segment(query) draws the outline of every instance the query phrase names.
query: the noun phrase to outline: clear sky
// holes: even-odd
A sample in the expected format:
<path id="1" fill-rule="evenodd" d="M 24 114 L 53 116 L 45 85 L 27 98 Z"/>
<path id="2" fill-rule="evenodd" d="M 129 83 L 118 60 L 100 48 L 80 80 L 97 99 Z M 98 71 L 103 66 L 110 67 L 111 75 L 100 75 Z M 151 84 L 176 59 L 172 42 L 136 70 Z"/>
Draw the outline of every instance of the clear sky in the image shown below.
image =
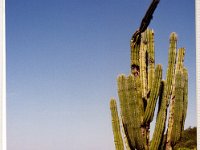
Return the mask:
<path id="1" fill-rule="evenodd" d="M 7 59 L 7 122 L 8 150 L 114 150 L 114 146 L 109 105 L 110 97 L 117 97 L 116 77 L 121 73 L 129 74 L 130 70 L 130 56 L 129 42 L 132 34 L 139 26 L 141 20 L 149 5 L 152 0 L 6 0 L 6 25 Z M 196 89 L 195 80 L 196 76 L 195 51 L 195 35 L 194 0 L 161 0 L 154 14 L 154 17 L 149 27 L 154 29 L 155 33 L 155 38 L 156 64 L 160 63 L 163 64 L 164 74 L 166 71 L 170 33 L 174 31 L 178 34 L 178 47 L 186 47 L 185 65 L 188 69 L 189 73 L 189 101 L 188 112 L 186 122 L 186 127 L 192 126 L 196 126 Z"/>

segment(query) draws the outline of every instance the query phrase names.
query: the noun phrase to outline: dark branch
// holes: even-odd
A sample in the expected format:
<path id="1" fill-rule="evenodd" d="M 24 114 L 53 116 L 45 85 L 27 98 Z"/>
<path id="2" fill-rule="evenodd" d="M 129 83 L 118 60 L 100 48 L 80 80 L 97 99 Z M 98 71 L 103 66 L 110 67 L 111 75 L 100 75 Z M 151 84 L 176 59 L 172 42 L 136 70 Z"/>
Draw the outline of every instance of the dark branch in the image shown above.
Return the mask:
<path id="1" fill-rule="evenodd" d="M 153 14 L 160 0 L 153 0 L 146 13 L 143 19 L 142 20 L 139 30 L 141 31 L 141 33 L 145 31 L 150 23 L 151 19 L 153 18 Z"/>
<path id="2" fill-rule="evenodd" d="M 136 43 L 137 44 L 139 44 L 141 39 L 141 33 L 145 31 L 150 23 L 151 19 L 153 18 L 153 14 L 160 0 L 153 0 L 151 4 L 146 12 L 146 13 L 143 19 L 142 20 L 141 25 L 140 23 L 140 28 L 134 33 L 132 37 L 132 41 Z"/>

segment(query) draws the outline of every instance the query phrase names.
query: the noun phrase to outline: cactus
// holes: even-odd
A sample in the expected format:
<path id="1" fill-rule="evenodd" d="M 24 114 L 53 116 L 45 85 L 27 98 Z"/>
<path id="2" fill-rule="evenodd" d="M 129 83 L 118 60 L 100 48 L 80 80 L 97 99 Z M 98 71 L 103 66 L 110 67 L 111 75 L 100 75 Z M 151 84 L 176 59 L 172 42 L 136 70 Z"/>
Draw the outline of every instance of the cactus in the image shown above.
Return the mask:
<path id="1" fill-rule="evenodd" d="M 124 149 L 122 137 L 120 131 L 120 124 L 118 115 L 117 106 L 115 99 L 113 99 L 115 98 L 111 99 L 110 104 L 110 108 L 112 116 L 112 125 L 114 136 L 116 148 L 116 150 L 122 150 Z"/>
<path id="2" fill-rule="evenodd" d="M 126 149 L 131 150 L 168 150 L 173 149 L 173 147 L 180 138 L 184 127 L 186 116 L 188 101 L 188 72 L 184 65 L 185 48 L 180 48 L 177 53 L 177 36 L 175 32 L 170 33 L 168 60 L 168 64 L 166 72 L 166 79 L 162 79 L 162 64 L 155 65 L 154 31 L 150 29 L 146 29 L 141 35 L 141 39 L 139 43 L 135 43 L 132 39 L 130 43 L 131 53 L 131 73 L 127 76 L 123 74 L 119 75 L 117 79 L 119 101 L 120 103 L 120 111 L 118 114 L 116 101 L 112 98 L 110 104 L 113 131 L 116 150 L 122 150 Z M 157 101 L 158 99 L 158 108 L 155 127 L 152 139 L 150 141 L 150 125 L 154 117 Z M 165 124 L 168 117 L 168 126 Z M 168 127 L 166 134 L 165 133 L 166 127 Z"/>
<path id="3" fill-rule="evenodd" d="M 150 146 L 150 150 L 155 150 L 159 148 L 161 141 L 162 143 L 162 138 L 164 138 L 163 136 L 165 127 L 166 117 L 167 112 L 166 111 L 166 102 L 167 102 L 165 98 L 166 94 L 166 82 L 163 80 L 161 83 L 160 87 L 159 98 L 159 106 L 157 116 L 155 128 L 156 129 L 154 133 L 153 132 L 153 136 Z"/>

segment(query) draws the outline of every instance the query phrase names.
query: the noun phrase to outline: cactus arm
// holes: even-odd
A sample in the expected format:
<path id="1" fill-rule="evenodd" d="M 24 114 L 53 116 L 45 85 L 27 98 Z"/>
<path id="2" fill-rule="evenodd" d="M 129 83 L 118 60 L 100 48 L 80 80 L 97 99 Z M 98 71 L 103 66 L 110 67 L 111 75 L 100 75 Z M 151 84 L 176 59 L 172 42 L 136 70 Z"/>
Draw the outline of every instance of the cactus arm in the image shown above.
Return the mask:
<path id="1" fill-rule="evenodd" d="M 120 103 L 121 115 L 123 123 L 126 125 L 128 120 L 128 113 L 127 115 L 128 107 L 128 102 L 126 92 L 126 76 L 124 74 L 120 74 L 122 75 L 119 75 L 117 79 L 118 89 L 118 94 Z"/>
<path id="2" fill-rule="evenodd" d="M 141 127 L 142 117 L 144 112 L 141 100 L 142 100 L 142 98 L 140 92 L 140 79 L 131 74 L 127 78 L 127 88 L 128 106 L 128 111 L 130 122 L 130 126 L 132 131 L 134 131 L 134 132 L 133 136 L 131 131 L 129 138 L 130 137 L 133 137 L 133 140 L 132 138 L 130 139 L 133 146 L 134 142 L 135 142 L 136 149 L 144 149 L 144 141 L 142 136 Z"/>
<path id="3" fill-rule="evenodd" d="M 146 31 L 142 33 L 141 44 L 141 50 L 144 50 L 140 52 L 140 57 L 141 61 L 140 68 L 140 75 L 142 86 L 142 96 L 144 104 L 144 109 L 146 109 L 146 106 L 149 99 L 150 91 L 150 87 L 152 83 L 152 81 L 154 77 L 155 68 L 154 57 L 154 34 L 152 29 L 147 29 Z M 145 131 L 144 133 L 146 137 L 146 148 L 147 150 L 149 146 L 150 134 L 150 123 L 147 123 L 145 126 Z"/>
<path id="4" fill-rule="evenodd" d="M 147 55 L 147 42 L 146 33 L 145 31 L 142 35 L 142 41 L 140 47 L 140 76 L 141 82 L 142 98 L 145 99 L 147 102 L 147 63 L 146 59 Z"/>
<path id="5" fill-rule="evenodd" d="M 167 104 L 169 104 L 169 100 L 170 96 L 172 93 L 172 81 L 174 77 L 175 70 L 176 58 L 177 40 L 177 36 L 176 33 L 172 32 L 170 35 L 170 43 L 168 55 L 168 65 L 166 78 L 167 86 L 166 84 L 167 88 L 166 86 L 167 102 L 168 100 Z"/>
<path id="6" fill-rule="evenodd" d="M 118 86 L 118 94 L 120 102 L 121 113 L 123 125 L 125 129 L 128 132 L 125 132 L 130 144 L 130 146 L 134 148 L 135 146 L 135 138 L 134 140 L 135 131 L 131 129 L 132 123 L 130 119 L 129 104 L 129 100 L 127 92 L 127 80 L 126 76 L 122 74 L 122 75 L 119 76 L 117 80 Z"/>
<path id="7" fill-rule="evenodd" d="M 144 116 L 143 123 L 143 124 L 151 122 L 153 119 L 154 112 L 156 104 L 156 103 L 158 96 L 159 92 L 160 84 L 162 77 L 162 67 L 161 65 L 157 65 L 155 72 L 154 85 L 152 88 L 150 96 L 149 101 L 147 104 L 147 105 Z"/>
<path id="8" fill-rule="evenodd" d="M 183 112 L 182 127 L 182 132 L 184 130 L 184 126 L 186 117 L 187 110 L 188 100 L 188 72 L 186 68 L 183 69 L 183 75 L 185 80 L 184 87 L 183 95 L 184 93 L 183 98 Z"/>
<path id="9" fill-rule="evenodd" d="M 110 102 L 110 107 L 112 119 L 112 127 L 113 129 L 114 139 L 116 150 L 124 150 L 124 147 L 122 138 L 120 130 L 120 124 L 118 114 L 116 102 L 114 98 L 112 98 Z"/>
<path id="10" fill-rule="evenodd" d="M 181 121 L 182 123 L 183 112 L 182 114 L 183 110 L 183 75 L 181 71 L 177 71 L 175 78 L 176 78 L 175 81 L 176 79 L 175 88 L 175 93 L 174 110 L 174 115 L 173 117 L 174 121 L 173 125 L 172 130 L 171 140 L 172 146 L 175 145 L 176 142 L 180 139 L 181 135 L 181 130 L 182 126 Z"/>
<path id="11" fill-rule="evenodd" d="M 154 34 L 153 30 L 147 29 L 146 33 L 147 31 L 148 41 L 148 49 L 147 47 L 148 54 L 148 58 L 147 56 L 148 60 L 148 91 L 150 91 L 153 84 L 155 69 L 155 60 L 154 45 Z"/>
<path id="12" fill-rule="evenodd" d="M 167 113 L 167 109 L 166 92 L 166 83 L 165 81 L 161 81 L 161 84 L 159 96 L 159 107 L 157 115 L 156 123 L 155 128 L 153 135 L 153 137 L 151 141 L 150 148 L 150 150 L 155 150 L 159 149 L 159 145 L 160 146 L 162 141 L 162 137 L 164 134 L 165 129 L 165 125 Z"/>

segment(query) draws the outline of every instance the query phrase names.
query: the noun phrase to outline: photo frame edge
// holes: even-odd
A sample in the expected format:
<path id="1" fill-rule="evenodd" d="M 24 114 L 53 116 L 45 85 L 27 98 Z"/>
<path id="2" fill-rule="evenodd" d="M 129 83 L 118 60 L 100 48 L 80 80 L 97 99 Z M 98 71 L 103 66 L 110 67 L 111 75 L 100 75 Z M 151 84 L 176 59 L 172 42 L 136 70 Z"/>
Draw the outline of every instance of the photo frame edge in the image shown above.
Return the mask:
<path id="1" fill-rule="evenodd" d="M 6 52 L 5 31 L 5 0 L 0 0 L 0 35 L 0 149 L 2 150 L 6 150 Z"/>

